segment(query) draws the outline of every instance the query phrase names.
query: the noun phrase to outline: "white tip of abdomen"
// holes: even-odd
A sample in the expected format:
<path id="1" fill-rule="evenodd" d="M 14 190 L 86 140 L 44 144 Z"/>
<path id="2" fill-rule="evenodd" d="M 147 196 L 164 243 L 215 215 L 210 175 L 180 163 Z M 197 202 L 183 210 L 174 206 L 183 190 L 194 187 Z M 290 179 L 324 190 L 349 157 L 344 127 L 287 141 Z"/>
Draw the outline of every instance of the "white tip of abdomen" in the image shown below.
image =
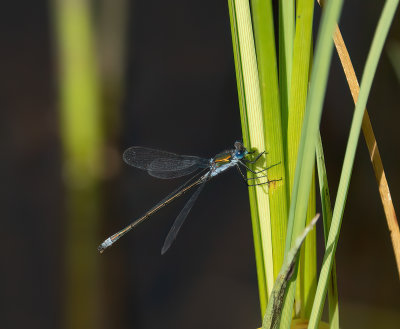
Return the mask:
<path id="1" fill-rule="evenodd" d="M 107 238 L 104 242 L 99 245 L 98 250 L 101 253 L 107 248 L 113 244 L 113 240 L 112 242 L 111 238 Z"/>

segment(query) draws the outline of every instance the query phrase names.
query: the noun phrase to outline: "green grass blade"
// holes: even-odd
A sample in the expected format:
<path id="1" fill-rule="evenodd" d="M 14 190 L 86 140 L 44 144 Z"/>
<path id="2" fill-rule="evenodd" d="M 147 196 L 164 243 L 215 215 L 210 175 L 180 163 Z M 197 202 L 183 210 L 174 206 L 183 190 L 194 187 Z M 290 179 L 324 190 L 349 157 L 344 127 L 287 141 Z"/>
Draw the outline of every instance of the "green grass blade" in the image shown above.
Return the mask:
<path id="1" fill-rule="evenodd" d="M 288 118 L 288 108 L 292 73 L 293 55 L 293 44 L 295 27 L 294 12 L 294 0 L 279 0 L 279 79 L 282 121 L 284 149 L 286 146 L 286 137 Z"/>
<path id="2" fill-rule="evenodd" d="M 297 316 L 304 319 L 308 319 L 311 313 L 317 282 L 317 266 L 316 259 L 317 255 L 316 244 L 316 232 L 312 231 L 307 237 L 302 247 L 297 279 L 300 283 L 296 289 L 299 293 L 299 299 L 296 300 L 295 309 Z M 315 178 L 315 170 L 313 170 L 311 188 L 309 196 L 306 218 L 306 225 L 309 224 L 316 212 L 316 201 Z"/>
<path id="3" fill-rule="evenodd" d="M 367 101 L 383 46 L 399 2 L 399 0 L 387 0 L 378 23 L 366 63 L 361 83 L 359 97 L 356 105 L 344 160 L 342 172 L 340 180 L 330 229 L 324 258 L 318 283 L 317 290 L 312 313 L 310 319 L 309 328 L 314 329 L 318 326 L 322 312 L 329 277 L 339 236 L 342 218 L 351 175 L 363 117 Z"/>
<path id="4" fill-rule="evenodd" d="M 286 239 L 285 254 L 289 252 L 294 237 L 298 236 L 301 232 L 305 224 L 308 201 L 312 180 L 311 181 L 315 157 L 315 142 L 317 137 L 322 110 L 333 47 L 332 35 L 343 4 L 342 0 L 328 1 L 322 16 L 316 47 L 314 62 L 310 82 L 310 87 L 307 99 L 306 111 L 302 128 L 302 134 L 299 149 L 289 215 L 288 226 L 288 230 Z M 295 287 L 295 281 L 290 284 L 286 299 L 280 328 L 289 328 L 291 321 Z"/>
<path id="5" fill-rule="evenodd" d="M 102 170 L 101 151 L 104 137 L 102 127 L 101 101 L 95 44 L 95 37 L 89 1 L 80 1 L 57 0 L 52 2 L 52 10 L 59 69 L 60 119 L 61 139 L 63 150 L 63 165 L 67 214 L 65 232 L 66 285 L 65 296 L 65 328 L 95 328 L 99 326 L 98 316 L 99 308 L 99 282 L 98 257 L 93 257 L 98 240 L 98 222 L 101 212 L 101 206 L 99 186 L 99 177 Z"/>
<path id="6" fill-rule="evenodd" d="M 281 181 L 270 185 L 269 192 L 269 196 L 271 219 L 271 227 L 272 245 L 274 269 L 274 278 L 276 278 L 283 263 L 284 251 L 284 241 L 286 232 L 287 218 L 287 196 L 285 170 L 285 162 L 282 135 L 281 113 L 280 108 L 278 78 L 277 71 L 278 73 L 276 54 L 272 4 L 271 0 L 251 0 L 252 8 L 254 32 L 256 47 L 257 58 L 265 132 L 265 141 L 267 156 L 266 168 L 275 165 L 268 172 L 268 179 L 281 179 Z"/>
<path id="7" fill-rule="evenodd" d="M 320 134 L 319 133 L 316 145 L 316 153 L 317 163 L 320 194 L 323 218 L 323 223 L 325 242 L 326 245 L 332 218 L 332 213 L 327 176 L 324 157 L 322 142 Z M 329 319 L 330 329 L 339 329 L 339 318 L 338 297 L 336 273 L 336 264 L 334 259 L 328 286 Z"/>
<path id="8" fill-rule="evenodd" d="M 296 11 L 296 28 L 294 41 L 293 58 L 293 64 L 288 113 L 287 144 L 287 157 L 288 161 L 287 165 L 290 190 L 291 192 L 293 184 L 302 125 L 305 111 L 309 79 L 309 70 L 311 54 L 312 31 L 314 4 L 314 0 L 298 0 Z M 300 316 L 303 318 L 308 318 L 311 312 L 312 300 L 316 285 L 316 257 L 315 232 L 312 232 L 307 238 L 301 253 L 298 276 L 299 282 L 302 284 L 297 285 L 296 294 L 296 316 Z M 308 221 L 314 217 L 315 213 L 315 184 L 310 193 L 309 204 L 307 216 Z"/>
<path id="9" fill-rule="evenodd" d="M 241 108 L 242 126 L 244 140 L 250 149 L 265 150 L 265 140 L 262 113 L 261 100 L 256 58 L 253 35 L 249 3 L 244 0 L 229 0 L 233 43 L 239 92 L 239 100 Z M 260 262 L 260 256 L 262 256 L 265 278 L 259 278 L 260 287 L 260 302 L 263 315 L 264 313 L 268 296 L 273 285 L 273 267 L 268 192 L 268 185 L 250 187 L 249 195 L 251 199 L 252 213 L 253 217 L 256 213 L 254 207 L 257 206 L 257 219 L 252 218 L 255 240 L 256 260 Z M 257 264 L 258 272 L 260 275 L 264 272 L 259 268 L 262 264 Z M 266 287 L 267 292 L 261 290 Z"/>
<path id="10" fill-rule="evenodd" d="M 256 264 L 258 283 L 261 312 L 263 314 L 268 301 L 268 295 L 266 277 L 264 265 L 264 260 L 262 250 L 261 234 L 258 219 L 258 212 L 256 195 L 254 189 L 249 189 L 249 196 L 252 224 L 253 237 L 254 243 Z M 233 1 L 228 1 L 230 18 L 234 57 L 235 61 L 235 65 L 237 85 L 240 112 L 243 140 L 246 146 L 250 143 L 250 139 L 248 131 L 248 125 L 246 111 L 246 105 L 244 93 L 242 68 L 241 63 L 240 49 L 239 45 L 236 20 L 236 13 Z"/>
<path id="11" fill-rule="evenodd" d="M 310 222 L 310 223 L 304 230 L 301 235 L 297 237 L 292 247 L 284 261 L 283 265 L 275 282 L 268 305 L 266 314 L 263 320 L 262 329 L 272 329 L 279 328 L 279 326 L 286 289 L 289 281 L 292 277 L 294 273 L 295 264 L 297 261 L 300 249 L 306 237 L 313 228 L 317 221 L 320 215 L 318 213 Z"/>
<path id="12" fill-rule="evenodd" d="M 297 13 L 298 18 L 296 22 L 296 31 L 294 43 L 293 67 L 289 101 L 287 142 L 288 176 L 290 187 L 290 192 L 292 191 L 298 151 L 300 141 L 301 131 L 305 111 L 307 94 L 309 79 L 309 69 L 311 53 L 312 29 L 314 4 L 314 0 L 298 0 Z"/>

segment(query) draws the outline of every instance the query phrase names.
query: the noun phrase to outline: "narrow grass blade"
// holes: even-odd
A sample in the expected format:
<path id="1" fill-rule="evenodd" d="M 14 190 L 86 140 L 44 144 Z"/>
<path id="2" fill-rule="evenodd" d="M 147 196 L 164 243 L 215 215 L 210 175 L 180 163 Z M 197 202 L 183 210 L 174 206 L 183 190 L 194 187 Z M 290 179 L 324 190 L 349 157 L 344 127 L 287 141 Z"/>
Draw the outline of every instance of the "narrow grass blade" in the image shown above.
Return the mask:
<path id="1" fill-rule="evenodd" d="M 293 61 L 288 114 L 287 139 L 287 165 L 290 190 L 292 190 L 302 126 L 305 110 L 309 79 L 309 68 L 311 55 L 312 31 L 314 4 L 314 0 L 298 0 L 296 10 L 296 28 L 294 40 Z M 308 318 L 311 311 L 312 299 L 316 286 L 316 255 L 315 234 L 314 232 L 306 239 L 305 246 L 301 253 L 299 265 L 298 279 L 301 284 L 297 285 L 295 315 L 304 318 Z M 315 185 L 313 184 L 311 189 L 307 216 L 308 221 L 314 217 L 315 213 Z"/>
<path id="2" fill-rule="evenodd" d="M 293 275 L 295 270 L 295 265 L 297 261 L 300 249 L 300 248 L 309 232 L 310 232 L 316 223 L 319 217 L 318 213 L 310 222 L 310 223 L 296 239 L 293 246 L 287 255 L 280 271 L 274 285 L 268 305 L 266 313 L 263 320 L 262 329 L 274 329 L 279 327 L 283 304 L 287 286 Z"/>
<path id="3" fill-rule="evenodd" d="M 360 131 L 365 108 L 380 56 L 391 24 L 398 5 L 399 0 L 387 0 L 378 23 L 364 70 L 359 96 L 355 109 L 346 151 L 340 180 L 330 229 L 324 258 L 318 283 L 316 295 L 312 312 L 309 324 L 309 329 L 314 329 L 318 326 L 321 316 L 325 298 L 330 272 L 331 270 L 339 236 L 343 213 L 353 166 Z M 329 1 L 327 7 L 333 2 Z"/>
<path id="4" fill-rule="evenodd" d="M 333 47 L 333 43 L 331 39 L 334 29 L 335 23 L 338 19 L 343 4 L 342 0 L 329 1 L 322 15 L 318 38 L 317 41 L 313 68 L 311 73 L 310 86 L 307 101 L 306 111 L 302 128 L 302 134 L 299 149 L 289 215 L 285 254 L 288 253 L 295 237 L 303 230 L 305 224 L 309 193 L 310 193 L 312 175 L 315 158 L 315 142 L 317 137 L 326 87 Z M 290 327 L 295 288 L 295 281 L 291 282 L 286 298 L 280 328 L 288 328 Z"/>
<path id="5" fill-rule="evenodd" d="M 262 249 L 261 234 L 258 219 L 258 211 L 255 190 L 249 188 L 249 196 L 252 225 L 253 236 L 255 251 L 255 255 L 258 283 L 259 295 L 261 311 L 263 313 L 267 305 L 268 297 L 266 278 Z M 241 62 L 240 49 L 238 37 L 235 6 L 233 1 L 228 1 L 231 27 L 231 31 L 235 64 L 236 77 L 240 111 L 241 121 L 243 140 L 245 145 L 249 145 L 250 141 L 248 130 L 248 125 L 246 113 L 246 103 L 244 95 L 243 78 Z"/>
<path id="6" fill-rule="evenodd" d="M 297 281 L 301 283 L 296 287 L 296 291 L 299 291 L 299 298 L 295 302 L 295 314 L 301 318 L 309 318 L 311 311 L 317 283 L 317 261 L 316 238 L 316 232 L 312 231 L 306 238 L 301 251 Z M 309 224 L 316 212 L 316 200 L 315 177 L 315 170 L 313 169 L 311 186 L 306 217 L 306 225 Z"/>
<path id="7" fill-rule="evenodd" d="M 305 111 L 308 87 L 309 79 L 309 69 L 311 53 L 312 29 L 314 4 L 314 0 L 298 0 L 297 5 L 297 16 L 301 18 L 296 19 L 296 31 L 294 43 L 293 67 L 289 101 L 287 142 L 288 176 L 290 187 L 290 193 L 292 190 L 296 166 L 296 162 L 300 141 L 301 132 Z"/>
<path id="8" fill-rule="evenodd" d="M 400 277 L 400 232 L 396 214 L 390 192 L 378 146 L 372 126 L 367 109 L 365 109 L 362 126 L 363 135 L 368 148 L 376 179 L 381 199 L 385 214 L 388 227 L 391 234 L 391 238 L 398 270 Z M 358 80 L 353 67 L 350 57 L 338 26 L 337 25 L 334 37 L 334 42 L 352 95 L 355 104 L 356 103 L 359 95 L 359 87 Z M 400 81 L 400 65 L 398 65 L 399 79 Z M 398 58 L 400 58 L 400 46 L 398 46 L 398 50 L 399 54 Z"/>
<path id="9" fill-rule="evenodd" d="M 260 93 L 256 57 L 249 4 L 246 0 L 229 0 L 228 2 L 230 11 L 233 45 L 235 56 L 235 61 L 241 111 L 243 138 L 248 147 L 260 151 L 265 149 L 265 141 Z M 273 269 L 269 206 L 268 193 L 268 185 L 261 185 L 263 186 L 250 187 L 249 195 L 251 200 L 253 229 L 255 244 L 258 274 L 265 274 L 264 278 L 259 277 L 260 301 L 262 313 L 263 315 L 266 305 L 267 299 L 273 284 Z M 253 217 L 256 213 L 254 207 L 257 206 L 257 218 Z M 259 267 L 263 266 L 263 270 Z M 267 290 L 260 291 L 266 288 Z"/>
<path id="10" fill-rule="evenodd" d="M 269 179 L 280 179 L 280 181 L 270 185 L 269 194 L 271 221 L 272 248 L 274 268 L 274 279 L 276 278 L 282 265 L 284 256 L 284 241 L 286 232 L 287 218 L 287 199 L 288 193 L 286 189 L 285 162 L 282 135 L 281 113 L 280 108 L 278 78 L 277 74 L 278 70 L 277 65 L 272 4 L 271 0 L 252 0 L 252 10 L 258 68 L 263 112 L 265 135 L 265 143 L 267 155 L 265 167 L 273 167 L 267 171 Z"/>
<path id="11" fill-rule="evenodd" d="M 330 199 L 327 175 L 326 170 L 321 136 L 319 135 L 316 144 L 316 153 L 317 163 L 320 194 L 323 218 L 323 223 L 325 243 L 326 244 L 328 237 L 330 227 L 332 218 L 331 200 Z M 339 329 L 339 314 L 338 297 L 336 273 L 336 263 L 334 259 L 328 285 L 329 319 L 330 329 Z"/>
<path id="12" fill-rule="evenodd" d="M 93 257 L 98 238 L 97 234 L 101 208 L 99 181 L 102 170 L 101 151 L 103 143 L 103 137 L 100 89 L 95 46 L 95 39 L 89 1 L 56 0 L 51 2 L 59 69 L 60 119 L 61 140 L 63 148 L 63 163 L 67 217 L 65 231 L 66 286 L 65 295 L 65 328 L 97 328 L 101 324 L 97 320 L 99 309 L 99 284 L 98 257 Z"/>
<path id="13" fill-rule="evenodd" d="M 294 0 L 279 0 L 279 79 L 281 107 L 283 134 L 283 142 L 286 143 L 287 137 L 286 139 L 288 116 L 288 108 L 292 73 L 293 55 L 293 44 L 295 27 L 294 12 L 295 12 L 294 5 Z"/>

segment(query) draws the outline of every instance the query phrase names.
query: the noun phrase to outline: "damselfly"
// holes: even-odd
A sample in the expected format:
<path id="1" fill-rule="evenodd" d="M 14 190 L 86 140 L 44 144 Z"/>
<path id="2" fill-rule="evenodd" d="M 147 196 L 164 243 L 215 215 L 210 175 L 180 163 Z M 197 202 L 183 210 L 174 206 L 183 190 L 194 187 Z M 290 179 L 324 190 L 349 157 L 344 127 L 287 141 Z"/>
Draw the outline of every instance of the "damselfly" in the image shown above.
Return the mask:
<path id="1" fill-rule="evenodd" d="M 253 170 L 247 165 L 257 162 L 264 152 L 259 153 L 253 160 L 245 158 L 256 151 L 249 152 L 241 142 L 235 142 L 233 149 L 222 152 L 210 159 L 193 156 L 180 155 L 148 148 L 134 146 L 127 149 L 123 154 L 123 158 L 126 163 L 134 167 L 147 171 L 151 176 L 163 179 L 177 178 L 199 171 L 195 175 L 149 210 L 143 215 L 121 230 L 105 240 L 98 248 L 101 253 L 128 232 L 156 212 L 194 187 L 199 186 L 187 202 L 177 217 L 170 230 L 162 247 L 161 254 L 164 254 L 169 248 L 176 237 L 181 227 L 199 195 L 204 187 L 206 182 L 230 168 L 236 167 L 247 185 L 251 186 L 260 185 L 271 182 L 271 180 L 256 184 L 248 184 L 248 181 L 260 178 L 266 178 L 265 172 L 269 168 L 258 171 Z M 255 176 L 251 178 L 247 178 L 245 174 L 242 172 L 241 167 L 252 172 Z"/>

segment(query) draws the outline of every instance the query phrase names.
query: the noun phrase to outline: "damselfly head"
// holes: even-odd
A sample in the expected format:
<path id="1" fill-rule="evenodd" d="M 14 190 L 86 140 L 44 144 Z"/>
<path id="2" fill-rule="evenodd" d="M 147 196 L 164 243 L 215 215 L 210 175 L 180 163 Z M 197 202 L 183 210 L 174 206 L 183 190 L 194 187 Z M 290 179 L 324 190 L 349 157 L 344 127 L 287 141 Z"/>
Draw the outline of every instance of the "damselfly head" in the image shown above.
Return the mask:
<path id="1" fill-rule="evenodd" d="M 242 142 L 238 141 L 237 140 L 234 144 L 235 148 L 235 156 L 239 158 L 243 158 L 244 156 L 248 154 L 248 152 L 246 148 L 244 146 Z"/>

